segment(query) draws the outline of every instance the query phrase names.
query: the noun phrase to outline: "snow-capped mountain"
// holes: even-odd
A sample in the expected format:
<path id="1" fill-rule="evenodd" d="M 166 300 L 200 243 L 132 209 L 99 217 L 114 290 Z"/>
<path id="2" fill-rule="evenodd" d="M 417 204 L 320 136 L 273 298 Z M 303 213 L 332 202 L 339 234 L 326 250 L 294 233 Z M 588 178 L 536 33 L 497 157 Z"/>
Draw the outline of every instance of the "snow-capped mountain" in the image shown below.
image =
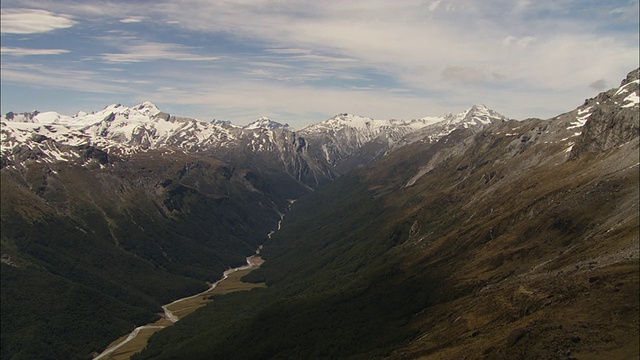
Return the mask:
<path id="1" fill-rule="evenodd" d="M 527 148 L 541 144 L 547 144 L 561 147 L 566 154 L 572 158 L 586 152 L 607 150 L 638 135 L 640 118 L 639 108 L 640 104 L 640 87 L 638 77 L 638 70 L 634 70 L 622 81 L 620 86 L 586 100 L 582 105 L 571 111 L 540 122 L 537 126 L 528 128 L 526 132 L 516 131 L 507 132 L 505 136 L 515 136 L 510 148 L 520 152 Z"/>
<path id="2" fill-rule="evenodd" d="M 487 108 L 483 105 L 476 105 L 458 114 L 450 114 L 438 117 L 428 117 L 410 120 L 380 120 L 349 114 L 341 114 L 317 124 L 312 125 L 303 129 L 299 132 L 312 143 L 318 145 L 309 151 L 315 151 L 329 163 L 346 171 L 350 169 L 370 162 L 401 146 L 418 141 L 435 141 L 458 128 L 470 128 L 479 129 L 492 122 L 507 120 L 505 116 Z M 355 163 L 350 160 L 355 158 L 360 159 Z"/>
<path id="3" fill-rule="evenodd" d="M 481 126 L 502 116 L 484 107 L 476 106 L 460 114 L 409 120 L 381 120 L 346 114 L 342 114 L 295 132 L 286 124 L 281 124 L 267 118 L 261 118 L 245 126 L 237 126 L 227 121 L 217 121 L 205 122 L 194 119 L 173 116 L 163 112 L 151 102 L 144 102 L 130 108 L 120 104 L 112 104 L 99 111 L 89 113 L 81 112 L 73 116 L 67 116 L 51 112 L 9 113 L 2 117 L 2 142 L 1 153 L 3 166 L 19 164 L 26 160 L 53 162 L 80 159 L 84 162 L 84 149 L 91 147 L 117 156 L 155 149 L 161 149 L 209 153 L 229 159 L 246 161 L 257 154 L 269 155 L 273 157 L 299 180 L 306 179 L 316 185 L 385 154 L 398 145 L 413 141 L 407 136 L 430 127 L 431 131 L 419 136 L 442 137 L 458 127 Z M 373 154 L 358 158 L 335 172 L 335 168 L 362 148 L 368 155 L 373 149 Z"/>
<path id="4" fill-rule="evenodd" d="M 238 126 L 226 121 L 205 122 L 194 119 L 173 116 L 163 112 L 151 102 L 144 102 L 132 107 L 112 104 L 99 111 L 66 116 L 53 112 L 8 113 L 0 118 L 2 124 L 0 153 L 2 166 L 21 164 L 25 161 L 70 161 L 75 158 L 85 162 L 84 153 L 87 148 L 98 149 L 112 156 L 117 156 L 155 149 L 208 153 L 226 159 L 249 161 L 258 154 L 273 157 L 296 179 L 305 178 L 315 184 L 319 184 L 342 173 L 371 162 L 402 146 L 416 142 L 433 143 L 457 129 L 470 129 L 474 132 L 493 123 L 507 121 L 506 117 L 482 105 L 475 105 L 461 113 L 409 120 L 383 120 L 343 113 L 321 122 L 306 127 L 296 132 L 287 125 L 263 117 L 245 126 Z M 589 126 L 588 121 L 593 114 L 605 111 L 633 111 L 639 104 L 637 71 L 629 74 L 620 87 L 601 94 L 573 111 L 554 118 L 541 129 L 532 130 L 517 147 L 532 144 L 542 133 L 555 135 L 546 137 L 547 141 L 566 142 L 568 151 L 580 151 L 588 144 L 598 143 L 597 139 L 579 140 L 583 128 L 590 129 L 587 133 L 594 138 L 596 129 Z M 597 131 L 612 133 L 604 128 Z M 607 146 L 605 140 L 600 146 Z"/>
<path id="5" fill-rule="evenodd" d="M 496 122 L 506 121 L 510 119 L 488 108 L 484 105 L 475 105 L 467 110 L 457 114 L 447 114 L 439 120 L 422 128 L 403 139 L 398 145 L 400 146 L 417 141 L 430 142 L 434 142 L 447 135 L 457 129 L 471 129 L 476 131 L 486 126 Z"/>
<path id="6" fill-rule="evenodd" d="M 17 162 L 12 152 L 18 147 L 26 147 L 33 151 L 40 152 L 46 157 L 48 150 L 38 145 L 44 139 L 50 139 L 62 145 L 77 146 L 94 146 L 115 154 L 123 154 L 159 148 L 175 148 L 187 151 L 204 151 L 226 146 L 232 147 L 243 138 L 252 138 L 254 133 L 263 129 L 273 130 L 287 127 L 267 119 L 261 119 L 243 128 L 227 122 L 217 121 L 207 123 L 193 119 L 177 117 L 161 112 L 155 105 L 148 101 L 132 107 L 128 107 L 118 104 L 109 105 L 102 110 L 90 113 L 80 113 L 70 117 L 51 112 L 16 114 L 10 113 L 2 117 L 2 156 L 9 163 Z"/>
<path id="7" fill-rule="evenodd" d="M 19 165 L 29 161 L 37 161 L 50 163 L 63 162 L 86 165 L 92 160 L 86 157 L 87 149 L 97 149 L 113 157 L 123 156 L 151 150 L 178 151 L 207 154 L 240 166 L 260 167 L 264 164 L 284 170 L 297 181 L 307 185 L 316 186 L 336 176 L 335 172 L 321 159 L 315 159 L 306 155 L 308 144 L 285 125 L 263 118 L 243 127 L 223 121 L 202 122 L 198 120 L 173 116 L 162 112 L 153 103 L 145 102 L 132 107 L 116 104 L 110 105 L 99 111 L 66 116 L 51 112 L 44 113 L 8 114 L 0 119 L 2 124 L 1 137 L 2 141 L 1 152 L 2 166 Z"/>
<path id="8" fill-rule="evenodd" d="M 282 124 L 271 120 L 265 117 L 262 117 L 257 120 L 243 127 L 245 130 L 262 129 L 269 129 L 273 130 L 282 128 L 284 129 L 289 128 L 289 124 Z"/>
<path id="9" fill-rule="evenodd" d="M 391 141 L 396 140 L 407 134 L 444 119 L 442 118 L 434 117 L 410 120 L 395 120 L 397 119 L 386 120 L 374 119 L 346 113 L 342 113 L 322 122 L 305 127 L 300 132 L 305 135 L 310 134 L 325 133 L 341 135 L 352 143 L 361 146 L 370 141 L 382 135 L 387 136 Z"/>
<path id="10" fill-rule="evenodd" d="M 194 119 L 173 116 L 163 112 L 151 102 L 144 102 L 132 107 L 114 104 L 90 113 L 81 112 L 71 117 L 51 112 L 8 113 L 0 119 L 2 123 L 0 152 L 3 166 L 20 164 L 26 161 L 40 161 L 53 162 L 78 160 L 82 163 L 87 161 L 84 155 L 87 148 L 97 149 L 112 156 L 120 156 L 155 149 L 209 154 L 230 162 L 257 165 L 264 163 L 277 164 L 298 181 L 314 186 L 321 184 L 340 174 L 369 163 L 402 146 L 416 142 L 433 143 L 457 129 L 468 129 L 475 132 L 489 125 L 510 119 L 483 105 L 477 105 L 457 114 L 408 120 L 382 120 L 344 113 L 296 131 L 287 126 L 266 118 L 261 118 L 245 126 L 238 126 L 226 121 L 205 122 Z M 627 78 L 620 87 L 589 101 L 574 111 L 557 117 L 540 129 L 534 131 L 516 147 L 530 146 L 542 132 L 557 134 L 551 141 L 567 141 L 567 147 L 573 146 L 590 116 L 605 103 L 627 111 L 638 105 L 638 78 Z"/>
<path id="11" fill-rule="evenodd" d="M 146 102 L 130 108 L 119 104 L 109 105 L 100 111 L 89 113 L 80 113 L 70 117 L 51 112 L 39 113 L 32 117 L 24 116 L 2 117 L 2 156 L 10 163 L 15 162 L 10 152 L 17 146 L 25 146 L 34 151 L 41 150 L 45 155 L 47 151 L 32 141 L 34 136 L 43 137 L 53 140 L 63 145 L 78 146 L 83 145 L 94 146 L 115 153 L 129 153 L 149 149 L 168 147 L 176 147 L 186 150 L 195 150 L 209 146 L 223 145 L 234 139 L 231 128 L 222 124 L 206 123 L 192 119 L 174 117 L 162 112 L 152 103 Z M 29 118 L 29 122 L 18 121 Z"/>

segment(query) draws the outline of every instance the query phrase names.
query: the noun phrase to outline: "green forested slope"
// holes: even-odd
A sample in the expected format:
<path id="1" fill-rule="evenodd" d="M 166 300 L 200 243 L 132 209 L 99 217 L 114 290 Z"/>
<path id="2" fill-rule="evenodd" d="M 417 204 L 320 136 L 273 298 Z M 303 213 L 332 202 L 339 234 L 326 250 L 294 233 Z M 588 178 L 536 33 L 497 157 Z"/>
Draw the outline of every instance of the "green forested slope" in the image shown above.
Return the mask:
<path id="1" fill-rule="evenodd" d="M 3 168 L 2 173 L 2 359 L 54 358 L 59 359 L 85 358 L 135 327 L 157 318 L 161 304 L 204 290 L 208 281 L 215 281 L 228 267 L 241 265 L 265 238 L 280 218 L 278 211 L 288 203 L 276 193 L 260 187 L 260 176 L 245 170 L 239 170 L 211 158 L 182 156 L 176 157 L 149 152 L 122 159 L 114 158 L 103 164 L 90 163 L 87 167 L 64 163 L 52 164 L 34 163 L 23 169 Z"/>
<path id="2" fill-rule="evenodd" d="M 184 319 L 173 327 L 152 339 L 152 348 L 167 343 L 175 347 L 165 353 L 149 350 L 143 358 L 281 358 L 342 357 L 353 355 L 368 357 L 384 355 L 391 345 L 413 336 L 411 329 L 405 326 L 410 316 L 430 303 L 430 289 L 439 280 L 432 276 L 416 277 L 398 284 L 397 277 L 401 275 L 399 259 L 391 250 L 406 239 L 410 227 L 387 220 L 388 209 L 366 189 L 357 177 L 344 177 L 320 191 L 310 194 L 297 202 L 283 224 L 283 229 L 274 235 L 264 255 L 269 261 L 264 267 L 250 274 L 247 281 L 267 281 L 268 289 L 255 290 L 240 296 L 234 295 L 224 296 L 193 316 Z"/>

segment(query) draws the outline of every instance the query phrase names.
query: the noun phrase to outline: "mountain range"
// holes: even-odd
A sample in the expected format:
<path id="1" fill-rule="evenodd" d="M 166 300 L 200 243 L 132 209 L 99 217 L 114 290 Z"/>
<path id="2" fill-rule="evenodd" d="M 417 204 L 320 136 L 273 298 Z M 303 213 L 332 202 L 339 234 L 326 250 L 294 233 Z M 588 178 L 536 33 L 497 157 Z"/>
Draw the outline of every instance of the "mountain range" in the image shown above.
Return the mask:
<path id="1" fill-rule="evenodd" d="M 495 121 L 506 120 L 507 118 L 481 105 L 477 105 L 459 114 L 410 120 L 379 120 L 348 114 L 341 114 L 319 123 L 308 126 L 298 131 L 267 118 L 261 118 L 245 126 L 239 126 L 223 121 L 202 122 L 198 120 L 172 116 L 162 112 L 150 101 L 128 108 L 120 104 L 109 105 L 102 110 L 89 113 L 81 112 L 73 116 L 64 116 L 54 112 L 9 113 L 2 116 L 2 153 L 3 166 L 19 164 L 26 158 L 44 161 L 69 160 L 57 150 L 57 146 L 91 146 L 116 155 L 123 155 L 154 149 L 172 149 L 196 153 L 235 154 L 239 152 L 260 153 L 274 153 L 280 157 L 296 157 L 297 153 L 303 153 L 310 148 L 322 157 L 307 158 L 307 163 L 313 162 L 334 168 L 367 144 L 373 142 L 384 144 L 385 153 L 402 144 L 407 144 L 425 136 L 419 136 L 412 139 L 407 135 L 417 132 L 425 133 L 432 142 L 460 127 L 478 128 Z M 304 179 L 300 175 L 292 174 L 298 180 Z"/>
<path id="2" fill-rule="evenodd" d="M 153 337 L 140 358 L 465 358 L 549 358 L 638 356 L 638 177 L 639 89 L 638 70 L 633 70 L 618 87 L 591 98 L 573 110 L 549 119 L 511 120 L 479 104 L 461 113 L 410 120 L 378 120 L 345 113 L 299 130 L 264 118 L 243 127 L 220 121 L 205 122 L 165 114 L 149 101 L 132 107 L 111 105 L 100 111 L 65 116 L 50 112 L 12 113 L 2 116 L 2 358 L 86 358 L 135 325 L 153 320 L 160 304 L 202 288 L 228 267 L 239 264 L 263 242 L 266 263 L 245 280 L 266 283 L 269 287 L 225 296 Z M 283 215 L 282 230 L 265 242 Z"/>

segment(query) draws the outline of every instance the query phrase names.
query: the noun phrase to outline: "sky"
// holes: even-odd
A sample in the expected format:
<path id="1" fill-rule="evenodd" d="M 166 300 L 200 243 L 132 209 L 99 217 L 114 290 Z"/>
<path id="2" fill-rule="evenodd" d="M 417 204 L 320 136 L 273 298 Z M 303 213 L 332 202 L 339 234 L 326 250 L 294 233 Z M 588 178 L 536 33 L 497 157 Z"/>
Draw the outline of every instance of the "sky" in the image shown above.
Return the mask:
<path id="1" fill-rule="evenodd" d="M 550 117 L 572 110 L 600 92 L 617 86 L 627 73 L 639 67 L 639 1 L 549 0 L 396 0 L 339 1 L 247 0 L 169 0 L 137 1 L 1 0 L 1 112 L 54 111 L 65 115 L 100 110 L 113 102 L 131 106 L 148 100 L 166 113 L 208 121 L 216 118 L 243 125 L 263 116 L 299 128 L 345 112 L 380 119 L 411 119 L 459 112 L 480 103 L 510 118 Z"/>

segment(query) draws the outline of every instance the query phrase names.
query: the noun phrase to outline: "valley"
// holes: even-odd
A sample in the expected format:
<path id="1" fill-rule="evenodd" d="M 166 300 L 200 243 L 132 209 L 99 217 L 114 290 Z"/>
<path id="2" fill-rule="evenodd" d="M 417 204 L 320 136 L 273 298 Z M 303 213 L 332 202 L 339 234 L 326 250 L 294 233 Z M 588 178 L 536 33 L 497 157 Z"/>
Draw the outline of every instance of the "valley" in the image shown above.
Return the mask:
<path id="1" fill-rule="evenodd" d="M 134 359 L 155 359 L 224 357 L 254 359 L 337 358 L 446 359 L 453 358 L 492 359 L 637 357 L 640 353 L 637 340 L 639 332 L 638 180 L 638 111 L 620 107 L 628 93 L 615 89 L 586 101 L 583 107 L 549 120 L 498 121 L 478 131 L 459 128 L 435 142 L 410 143 L 367 166 L 344 175 L 326 186 L 302 197 L 293 205 L 274 241 L 264 246 L 265 265 L 246 277 L 246 281 L 267 282 L 267 289 L 228 297 L 215 306 L 201 309 L 199 319 L 192 318 L 151 338 L 148 348 Z M 590 128 L 602 128 L 605 121 L 613 129 L 596 136 L 609 146 L 583 152 L 577 144 L 593 135 Z M 579 133 L 571 123 L 586 113 L 591 116 Z M 622 83 L 623 89 L 637 83 L 637 70 Z"/>
<path id="2" fill-rule="evenodd" d="M 380 120 L 344 113 L 300 130 L 263 118 L 243 127 L 219 121 L 205 122 L 168 115 L 148 101 L 132 107 L 115 104 L 98 111 L 68 116 L 51 113 L 8 114 L 2 117 L 2 359 L 42 358 L 61 359 L 110 358 L 155 359 L 372 359 L 558 359 L 637 358 L 640 354 L 640 190 L 640 69 L 635 69 L 615 88 L 599 93 L 573 109 L 548 119 L 512 120 L 480 104 L 459 113 L 408 120 Z"/>

